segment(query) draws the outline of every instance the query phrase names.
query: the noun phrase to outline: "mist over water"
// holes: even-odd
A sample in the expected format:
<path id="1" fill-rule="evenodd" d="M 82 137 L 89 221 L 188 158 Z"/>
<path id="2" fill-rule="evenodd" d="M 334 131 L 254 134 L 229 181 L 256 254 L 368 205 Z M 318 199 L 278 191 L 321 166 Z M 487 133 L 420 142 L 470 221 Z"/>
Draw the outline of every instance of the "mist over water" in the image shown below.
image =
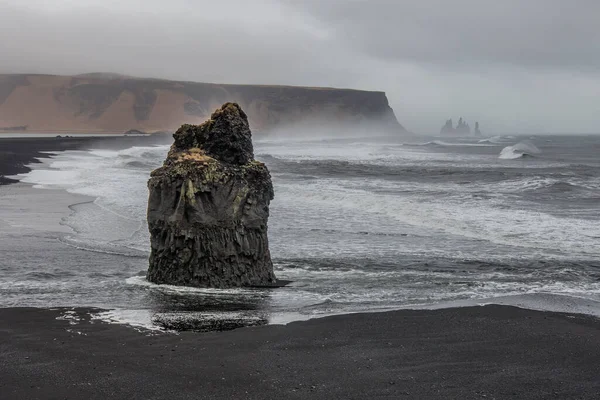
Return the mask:
<path id="1" fill-rule="evenodd" d="M 74 231 L 59 239 L 70 246 L 113 256 L 99 280 L 88 278 L 86 305 L 140 312 L 160 325 L 183 316 L 199 319 L 224 320 L 244 319 L 250 324 L 356 311 L 387 309 L 443 302 L 533 293 L 562 294 L 600 301 L 600 158 L 600 137 L 588 136 L 515 137 L 499 136 L 486 139 L 433 138 L 429 141 L 386 137 L 296 140 L 273 138 L 255 141 L 256 158 L 266 163 L 272 173 L 275 192 L 269 223 L 270 247 L 278 278 L 294 281 L 289 287 L 270 291 L 241 289 L 223 291 L 152 285 L 144 280 L 150 242 L 145 221 L 148 175 L 163 162 L 169 146 L 135 147 L 123 150 L 70 151 L 58 155 L 24 176 L 22 180 L 44 188 L 59 188 L 93 197 L 93 202 L 72 205 L 72 213 L 62 221 Z M 1 283 L 0 297 L 14 281 L 38 285 L 51 294 L 53 305 L 72 305 L 72 290 L 83 281 L 77 266 L 66 261 L 52 276 L 32 277 L 28 270 Z M 36 295 L 10 293 L 0 300 L 5 305 L 41 305 Z"/>

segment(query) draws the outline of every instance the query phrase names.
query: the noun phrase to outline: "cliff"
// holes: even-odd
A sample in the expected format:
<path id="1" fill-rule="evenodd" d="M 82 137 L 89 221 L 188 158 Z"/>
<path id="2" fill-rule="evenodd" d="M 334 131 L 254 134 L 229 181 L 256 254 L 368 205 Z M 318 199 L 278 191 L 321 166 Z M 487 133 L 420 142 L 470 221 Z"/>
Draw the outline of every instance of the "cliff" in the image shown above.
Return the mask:
<path id="1" fill-rule="evenodd" d="M 162 167 L 152 172 L 149 182 L 148 222 L 151 238 L 151 250 L 147 279 L 154 283 L 219 288 L 243 286 L 268 286 L 276 283 L 268 245 L 267 224 L 269 213 L 269 204 L 274 195 L 270 174 L 265 164 L 254 160 L 250 129 L 246 115 L 236 103 L 226 103 L 211 115 L 210 119 L 200 126 L 184 125 L 174 135 L 175 140 Z"/>
<path id="2" fill-rule="evenodd" d="M 388 103 L 385 93 L 345 89 L 252 85 L 233 85 L 171 81 L 155 79 L 145 79 L 109 74 L 88 74 L 75 76 L 30 75 L 0 75 L 0 131 L 17 127 L 26 132 L 102 132 L 121 133 L 133 129 L 145 132 L 164 131 L 175 131 L 182 123 L 199 124 L 208 118 L 213 110 L 225 102 L 236 102 L 243 107 L 255 132 L 266 133 L 281 127 L 308 122 L 326 121 L 351 126 L 362 122 L 378 124 L 385 130 L 404 132 Z"/>

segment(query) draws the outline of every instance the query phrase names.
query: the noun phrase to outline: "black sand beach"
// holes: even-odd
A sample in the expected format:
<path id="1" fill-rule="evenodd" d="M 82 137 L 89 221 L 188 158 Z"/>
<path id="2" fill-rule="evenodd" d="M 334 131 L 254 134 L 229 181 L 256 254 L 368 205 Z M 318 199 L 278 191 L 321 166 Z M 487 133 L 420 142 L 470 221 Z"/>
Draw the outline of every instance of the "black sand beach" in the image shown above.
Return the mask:
<path id="1" fill-rule="evenodd" d="M 395 399 L 598 399 L 600 391 L 600 321 L 592 317 L 526 310 L 508 306 L 490 306 L 480 307 L 351 314 L 288 324 L 245 328 L 227 332 L 195 333 L 156 333 L 90 320 L 91 309 L 74 309 L 79 321 L 63 318 L 66 309 L 18 308 L 0 308 L 0 399 Z M 49 151 L 104 146 L 125 147 L 149 138 L 35 138 L 37 139 L 0 139 L 0 183 L 10 183 L 5 177 L 26 171 L 25 165 Z M 7 244 L 1 248 L 7 253 L 19 239 L 18 232 L 9 232 L 7 227 L 3 230 Z M 3 254 L 1 260 L 18 263 L 20 255 Z M 102 255 L 89 253 L 101 265 Z M 48 239 L 43 245 L 60 245 Z"/>
<path id="2" fill-rule="evenodd" d="M 597 399 L 600 392 L 600 322 L 589 317 L 531 311 L 505 306 L 486 306 L 428 311 L 405 311 L 337 316 L 279 326 L 245 328 L 229 332 L 165 334 L 148 335 L 127 327 L 89 322 L 89 310 L 75 309 L 81 320 L 75 324 L 59 319 L 65 310 L 22 309 L 0 309 L 0 391 L 5 399 L 355 399 L 482 399 Z"/>
<path id="3" fill-rule="evenodd" d="M 48 157 L 48 153 L 70 150 L 76 150 L 94 148 L 118 149 L 136 145 L 149 145 L 159 143 L 164 143 L 172 139 L 167 135 L 131 136 L 94 136 L 56 137 L 48 135 L 48 137 L 4 137 L 0 136 L 0 185 L 17 182 L 15 180 L 6 177 L 26 172 L 29 170 L 26 165 L 39 162 L 35 159 Z"/>

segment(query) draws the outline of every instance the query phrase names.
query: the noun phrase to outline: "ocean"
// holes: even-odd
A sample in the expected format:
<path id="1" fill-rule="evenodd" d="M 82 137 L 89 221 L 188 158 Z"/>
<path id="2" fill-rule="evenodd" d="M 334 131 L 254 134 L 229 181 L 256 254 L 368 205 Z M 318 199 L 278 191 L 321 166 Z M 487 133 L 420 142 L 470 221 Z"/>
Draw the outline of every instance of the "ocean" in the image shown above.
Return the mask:
<path id="1" fill-rule="evenodd" d="M 424 138 L 381 137 L 319 140 L 273 139 L 255 140 L 255 154 L 271 171 L 275 192 L 269 223 L 270 246 L 277 278 L 293 281 L 288 287 L 276 289 L 202 289 L 150 284 L 144 278 L 149 250 L 149 236 L 145 220 L 148 174 L 163 162 L 169 146 L 133 147 L 121 150 L 66 151 L 49 157 L 18 178 L 41 189 L 57 189 L 89 197 L 70 206 L 70 213 L 61 220 L 66 230 L 55 239 L 73 249 L 94 254 L 94 265 L 73 255 L 40 265 L 39 260 L 19 261 L 19 268 L 0 265 L 0 305 L 4 307 L 25 306 L 88 306 L 106 309 L 100 318 L 160 329 L 205 330 L 285 322 L 341 313 L 498 302 L 519 304 L 529 297 L 558 296 L 585 303 L 589 313 L 600 314 L 600 253 L 600 136 L 502 136 L 485 138 Z"/>

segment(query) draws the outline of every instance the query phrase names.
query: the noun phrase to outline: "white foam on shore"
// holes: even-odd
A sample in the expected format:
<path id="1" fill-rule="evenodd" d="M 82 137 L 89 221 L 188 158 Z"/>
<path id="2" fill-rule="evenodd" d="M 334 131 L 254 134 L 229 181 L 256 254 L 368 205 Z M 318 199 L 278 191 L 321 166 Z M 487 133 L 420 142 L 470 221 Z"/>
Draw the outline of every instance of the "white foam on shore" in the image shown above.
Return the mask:
<path id="1" fill-rule="evenodd" d="M 98 321 L 106 323 L 124 325 L 130 326 L 134 328 L 148 331 L 161 332 L 168 332 L 163 328 L 153 323 L 153 319 L 155 314 L 152 310 L 144 309 L 139 310 L 115 309 L 114 310 L 110 310 L 92 313 L 90 315 L 92 321 Z"/>
<path id="2" fill-rule="evenodd" d="M 298 313 L 283 313 L 273 314 L 269 319 L 269 324 L 278 325 L 286 325 L 290 323 L 323 318 L 339 315 L 345 315 L 363 313 L 388 312 L 406 310 L 434 310 L 492 305 L 509 306 L 535 311 L 563 313 L 578 315 L 592 316 L 600 318 L 600 301 L 596 301 L 585 298 L 547 293 L 536 293 L 534 294 L 524 294 L 488 298 L 432 303 L 414 304 L 401 307 L 384 307 L 365 310 L 359 310 L 352 312 L 339 312 L 316 315 L 310 315 Z"/>
<path id="3" fill-rule="evenodd" d="M 67 186 L 79 177 L 79 172 L 75 170 L 60 170 L 50 169 L 46 170 L 42 169 L 34 169 L 21 178 L 21 182 L 33 184 L 33 188 L 49 188 L 53 186 Z"/>
<path id="4" fill-rule="evenodd" d="M 477 306 L 494 305 L 503 305 L 538 311 L 588 315 L 600 318 L 600 301 L 575 296 L 554 294 L 555 293 L 533 293 L 510 296 L 505 296 L 482 299 L 474 299 L 446 302 L 439 303 L 417 308 L 418 309 L 436 309 Z"/>
<path id="5" fill-rule="evenodd" d="M 205 294 L 215 296 L 246 295 L 256 294 L 258 291 L 257 289 L 239 288 L 222 289 L 193 287 L 187 286 L 181 286 L 162 284 L 157 284 L 147 281 L 145 277 L 140 275 L 138 275 L 126 279 L 126 283 L 130 285 L 140 286 L 151 289 L 167 292 L 181 294 Z"/>
<path id="6" fill-rule="evenodd" d="M 318 313 L 320 314 L 309 314 L 294 312 L 275 312 L 265 317 L 269 325 L 286 325 L 291 323 L 342 315 L 409 310 L 431 310 L 492 305 L 511 306 L 530 310 L 546 312 L 553 312 L 600 317 L 600 301 L 596 301 L 577 297 L 544 293 L 516 295 L 479 299 L 473 299 L 436 303 L 415 304 L 399 307 L 385 307 Z M 207 323 L 211 321 L 236 321 L 251 325 L 261 320 L 263 316 L 249 314 L 245 312 L 177 312 L 157 313 L 150 310 L 131 310 L 115 309 L 90 314 L 92 321 L 129 326 L 143 333 L 153 332 L 176 333 L 176 332 L 168 330 L 156 323 L 157 320 L 178 321 L 196 321 L 200 320 Z"/>
<path id="7" fill-rule="evenodd" d="M 64 311 L 63 314 L 55 318 L 57 320 L 63 320 L 68 321 L 70 325 L 76 325 L 80 323 L 81 321 L 81 316 L 80 318 L 76 311 Z"/>

